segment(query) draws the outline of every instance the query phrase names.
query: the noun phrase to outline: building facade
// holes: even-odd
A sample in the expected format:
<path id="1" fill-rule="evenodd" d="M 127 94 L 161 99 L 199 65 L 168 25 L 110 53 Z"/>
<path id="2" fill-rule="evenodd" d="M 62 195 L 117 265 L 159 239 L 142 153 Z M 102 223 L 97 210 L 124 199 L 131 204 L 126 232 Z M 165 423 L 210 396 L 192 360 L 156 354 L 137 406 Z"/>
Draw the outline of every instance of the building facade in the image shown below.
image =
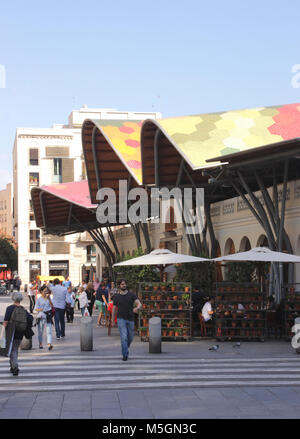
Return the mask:
<path id="1" fill-rule="evenodd" d="M 6 185 L 6 189 L 0 191 L 0 234 L 4 234 L 5 236 L 12 237 L 13 235 L 12 209 L 12 185 L 13 184 L 9 183 Z"/>
<path id="2" fill-rule="evenodd" d="M 218 256 L 230 254 L 242 251 L 246 251 L 258 246 L 264 245 L 268 246 L 268 241 L 263 229 L 251 212 L 244 201 L 239 196 L 231 199 L 215 203 L 211 207 L 211 215 L 216 239 L 218 243 Z M 149 224 L 149 231 L 153 248 L 165 247 L 171 251 L 186 254 L 191 254 L 187 238 L 182 224 L 176 224 L 176 220 L 170 223 L 165 223 Z M 286 199 L 285 227 L 291 242 L 294 254 L 300 255 L 300 180 L 288 182 L 288 187 Z M 119 227 L 114 232 L 115 237 L 121 256 L 132 255 L 136 249 L 136 239 L 130 226 Z M 105 258 L 102 252 L 97 248 L 97 273 L 100 277 L 103 271 L 107 266 Z M 300 284 L 300 264 L 295 264 L 294 278 L 294 282 Z M 282 189 L 279 185 L 279 206 L 281 209 L 282 197 Z M 261 193 L 257 191 L 256 195 L 263 203 Z M 107 235 L 107 239 L 113 251 L 113 245 Z M 146 246 L 142 236 L 142 246 L 144 250 Z M 207 236 L 208 243 L 210 247 L 209 236 Z M 270 195 L 272 196 L 272 190 L 269 190 Z"/>
<path id="3" fill-rule="evenodd" d="M 37 228 L 34 218 L 30 192 L 33 186 L 39 186 L 78 181 L 86 178 L 81 139 L 81 124 L 86 119 L 104 119 L 139 120 L 162 117 L 159 113 L 136 112 L 124 112 L 111 109 L 90 109 L 84 106 L 79 110 L 72 111 L 68 119 L 68 125 L 57 124 L 49 128 L 17 128 L 16 133 L 13 152 L 13 230 L 18 246 L 18 273 L 22 279 L 23 285 L 27 284 L 38 275 L 68 275 L 75 285 L 79 283 L 84 275 L 89 275 L 96 270 L 96 250 L 91 239 L 85 234 L 77 234 L 64 237 L 47 235 Z"/>

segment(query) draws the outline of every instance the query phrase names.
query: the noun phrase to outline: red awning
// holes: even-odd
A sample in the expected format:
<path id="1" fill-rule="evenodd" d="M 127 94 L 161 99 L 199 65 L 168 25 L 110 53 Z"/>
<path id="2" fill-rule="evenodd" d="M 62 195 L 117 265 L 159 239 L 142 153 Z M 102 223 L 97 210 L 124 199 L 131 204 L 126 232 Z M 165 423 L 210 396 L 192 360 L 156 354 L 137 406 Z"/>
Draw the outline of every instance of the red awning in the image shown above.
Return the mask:
<path id="1" fill-rule="evenodd" d="M 98 205 L 92 204 L 90 198 L 89 189 L 87 180 L 81 180 L 83 181 L 75 182 L 63 183 L 46 186 L 46 185 L 40 187 L 40 189 L 68 202 L 89 209 L 96 209 Z"/>

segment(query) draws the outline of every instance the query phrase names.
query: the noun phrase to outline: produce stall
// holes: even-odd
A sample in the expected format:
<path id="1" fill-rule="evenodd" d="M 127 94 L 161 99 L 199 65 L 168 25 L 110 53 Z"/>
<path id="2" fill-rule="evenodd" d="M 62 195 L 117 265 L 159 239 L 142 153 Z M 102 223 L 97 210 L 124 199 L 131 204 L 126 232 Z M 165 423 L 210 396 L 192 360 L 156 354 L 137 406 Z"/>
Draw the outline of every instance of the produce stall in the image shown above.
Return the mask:
<path id="1" fill-rule="evenodd" d="M 139 291 L 138 296 L 142 304 L 142 308 L 139 313 L 138 326 L 138 330 L 142 341 L 149 341 L 149 319 L 154 316 L 162 318 L 162 341 L 191 341 L 191 283 L 175 283 L 153 282 L 151 283 L 143 282 L 139 284 Z"/>
<path id="2" fill-rule="evenodd" d="M 258 340 L 264 341 L 266 334 L 266 304 L 265 293 L 260 291 L 259 284 L 251 283 L 240 283 L 220 282 L 215 284 L 215 305 L 214 303 L 215 314 L 214 318 L 215 324 L 215 337 L 221 341 L 237 339 Z"/>

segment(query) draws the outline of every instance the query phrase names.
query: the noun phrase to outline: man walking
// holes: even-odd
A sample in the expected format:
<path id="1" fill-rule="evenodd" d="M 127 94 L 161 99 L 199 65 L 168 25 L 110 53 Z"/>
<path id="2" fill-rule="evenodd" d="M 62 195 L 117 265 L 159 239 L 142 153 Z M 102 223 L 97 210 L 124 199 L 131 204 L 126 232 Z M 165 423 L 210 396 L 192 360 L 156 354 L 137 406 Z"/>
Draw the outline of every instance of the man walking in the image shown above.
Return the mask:
<path id="1" fill-rule="evenodd" d="M 122 357 L 123 361 L 127 361 L 129 354 L 129 348 L 133 340 L 134 336 L 134 313 L 137 313 L 141 307 L 141 303 L 137 297 L 134 293 L 128 291 L 126 287 L 126 282 L 123 278 L 119 283 L 120 290 L 119 294 L 115 294 L 113 298 L 112 326 L 114 326 L 115 316 L 117 309 L 117 324 L 119 329 L 121 341 L 121 346 L 123 358 Z"/>
<path id="2" fill-rule="evenodd" d="M 62 286 L 58 278 L 54 279 L 54 286 L 51 291 L 53 295 L 52 303 L 55 309 L 55 317 L 54 315 L 55 323 L 56 339 L 58 340 L 65 337 L 65 314 L 66 302 L 67 288 Z"/>
<path id="3" fill-rule="evenodd" d="M 66 303 L 66 314 L 67 322 L 69 323 L 73 323 L 74 317 L 74 316 L 75 296 L 73 292 L 73 288 L 71 286 L 67 288 Z"/>
<path id="4" fill-rule="evenodd" d="M 6 310 L 3 323 L 3 326 L 6 330 L 6 346 L 4 354 L 9 355 L 10 359 L 10 371 L 14 376 L 18 376 L 19 372 L 18 363 L 18 350 L 24 335 L 29 336 L 27 331 L 29 330 L 31 332 L 30 337 L 33 333 L 30 329 L 32 325 L 33 318 L 20 304 L 23 299 L 23 295 L 19 292 L 16 291 L 12 293 L 12 298 L 13 304 L 7 307 Z"/>

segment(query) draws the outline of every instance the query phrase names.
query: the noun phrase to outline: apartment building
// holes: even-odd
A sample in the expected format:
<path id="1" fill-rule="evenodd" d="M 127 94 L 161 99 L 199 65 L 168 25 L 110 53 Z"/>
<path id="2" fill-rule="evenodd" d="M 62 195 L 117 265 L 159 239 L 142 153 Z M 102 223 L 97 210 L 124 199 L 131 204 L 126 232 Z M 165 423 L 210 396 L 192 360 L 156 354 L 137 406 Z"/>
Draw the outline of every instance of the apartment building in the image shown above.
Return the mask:
<path id="1" fill-rule="evenodd" d="M 23 284 L 27 284 L 38 275 L 69 275 L 73 283 L 77 284 L 87 275 L 91 277 L 96 270 L 96 250 L 92 240 L 85 234 L 76 234 L 63 237 L 45 235 L 36 225 L 32 208 L 30 191 L 33 186 L 39 186 L 78 181 L 86 178 L 85 167 L 81 141 L 81 125 L 85 119 L 142 120 L 148 118 L 157 118 L 162 116 L 158 113 L 120 111 L 113 109 L 91 109 L 84 105 L 81 109 L 72 111 L 68 119 L 68 125 L 56 124 L 49 128 L 17 128 L 14 145 L 13 154 L 13 227 L 16 240 L 18 244 L 18 272 L 22 280 Z"/>
<path id="2" fill-rule="evenodd" d="M 13 236 L 12 219 L 12 184 L 8 182 L 5 189 L 0 191 L 0 234 L 3 234 L 7 236 L 12 237 Z"/>

